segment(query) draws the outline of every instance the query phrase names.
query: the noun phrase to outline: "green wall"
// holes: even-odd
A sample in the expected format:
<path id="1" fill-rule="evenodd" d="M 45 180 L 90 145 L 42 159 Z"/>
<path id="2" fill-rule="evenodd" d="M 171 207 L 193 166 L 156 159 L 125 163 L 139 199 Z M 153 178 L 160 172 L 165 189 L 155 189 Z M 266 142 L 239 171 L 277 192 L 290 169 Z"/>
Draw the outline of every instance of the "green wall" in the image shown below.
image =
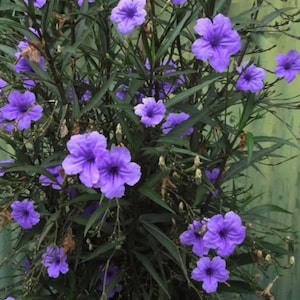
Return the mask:
<path id="1" fill-rule="evenodd" d="M 261 204 L 276 204 L 292 212 L 292 215 L 282 214 L 268 214 L 279 222 L 287 226 L 291 226 L 296 230 L 300 230 L 300 172 L 299 149 L 293 148 L 289 146 L 285 146 L 277 152 L 287 158 L 298 156 L 294 159 L 281 164 L 272 166 L 261 166 L 262 175 L 252 169 L 248 171 L 249 178 L 245 180 L 245 185 L 254 184 L 253 194 L 263 194 L 257 201 Z M 274 112 L 282 121 L 271 115 L 264 119 L 256 123 L 248 129 L 255 135 L 269 135 L 288 139 L 291 138 L 293 142 L 300 146 L 300 114 L 298 110 L 293 110 L 281 109 L 274 107 Z M 300 41 L 289 37 L 279 32 L 266 34 L 266 37 L 258 36 L 257 40 L 262 47 L 266 48 L 276 45 L 274 49 L 260 55 L 260 64 L 272 72 L 276 64 L 275 58 L 278 53 L 286 53 L 289 49 L 294 49 L 300 52 Z M 300 251 L 296 244 L 294 256 L 295 255 L 296 263 L 294 267 L 281 272 L 280 276 L 274 285 L 272 290 L 276 296 L 275 299 L 284 299 L 295 300 L 300 299 L 300 288 L 299 281 L 300 265 L 298 264 Z M 281 98 L 286 98 L 283 102 L 300 101 L 300 96 L 292 100 L 295 95 L 300 95 L 300 75 L 293 82 L 288 84 L 285 80 L 276 84 L 276 88 L 277 94 L 282 94 Z M 281 1 L 279 0 L 268 1 L 277 8 L 292 7 L 296 7 L 300 10 L 300 2 L 296 0 Z M 239 11 L 243 11 L 247 5 L 251 7 L 252 1 L 233 1 L 230 13 L 233 16 L 237 15 Z M 289 24 L 289 34 L 300 36 L 299 23 Z M 284 159 L 277 158 L 275 159 L 266 159 L 265 164 L 277 164 Z M 260 14 L 262 16 L 272 11 L 271 7 L 270 9 L 261 9 Z M 268 72 L 267 81 L 274 79 L 274 75 Z M 288 265 L 288 257 L 282 261 L 282 265 Z M 249 299 L 257 299 L 257 297 L 249 297 Z M 278 274 L 274 273 L 271 280 Z"/>

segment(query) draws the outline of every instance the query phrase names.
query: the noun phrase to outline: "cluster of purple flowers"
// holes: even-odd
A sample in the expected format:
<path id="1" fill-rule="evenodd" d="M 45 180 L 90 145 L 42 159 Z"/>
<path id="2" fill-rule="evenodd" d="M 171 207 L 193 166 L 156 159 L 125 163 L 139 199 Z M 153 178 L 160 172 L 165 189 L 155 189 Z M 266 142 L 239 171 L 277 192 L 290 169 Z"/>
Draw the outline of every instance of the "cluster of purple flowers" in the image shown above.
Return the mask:
<path id="1" fill-rule="evenodd" d="M 200 221 L 195 220 L 191 225 L 190 223 L 188 230 L 182 233 L 179 238 L 181 244 L 192 246 L 192 252 L 197 256 L 201 257 L 197 263 L 197 267 L 192 271 L 192 279 L 203 282 L 202 288 L 209 293 L 216 291 L 218 282 L 225 282 L 229 277 L 229 273 L 226 269 L 226 261 L 220 257 L 227 257 L 234 252 L 236 246 L 242 243 L 246 236 L 246 227 L 242 225 L 241 219 L 239 215 L 231 211 L 223 215 L 219 214 L 207 219 Z M 210 249 L 214 249 L 218 255 L 211 260 L 209 257 L 202 257 L 203 255 L 207 255 Z"/>
<path id="2" fill-rule="evenodd" d="M 102 135 L 95 131 L 83 134 L 73 135 L 67 143 L 67 147 L 70 153 L 66 157 L 62 163 L 62 167 L 67 175 L 74 175 L 79 174 L 79 179 L 85 186 L 89 187 L 100 188 L 102 192 L 107 198 L 111 199 L 115 197 L 122 197 L 125 192 L 125 184 L 132 186 L 138 182 L 141 176 L 140 166 L 133 162 L 131 162 L 131 156 L 129 150 L 125 147 L 114 147 L 110 150 L 105 149 L 107 145 L 106 138 Z"/>

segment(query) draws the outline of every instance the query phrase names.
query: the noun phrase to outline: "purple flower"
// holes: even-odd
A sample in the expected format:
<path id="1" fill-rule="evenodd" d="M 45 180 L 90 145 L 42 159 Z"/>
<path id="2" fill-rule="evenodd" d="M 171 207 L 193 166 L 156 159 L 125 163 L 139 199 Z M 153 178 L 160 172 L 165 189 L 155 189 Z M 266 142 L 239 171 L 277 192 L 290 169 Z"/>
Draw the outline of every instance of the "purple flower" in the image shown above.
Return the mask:
<path id="1" fill-rule="evenodd" d="M 34 6 L 39 8 L 43 7 L 46 3 L 47 0 L 33 0 L 33 4 Z M 24 0 L 24 1 L 28 6 L 28 0 Z"/>
<path id="2" fill-rule="evenodd" d="M 174 5 L 178 5 L 183 4 L 188 0 L 172 0 L 172 2 Z"/>
<path id="3" fill-rule="evenodd" d="M 16 299 L 12 297 L 8 297 L 3 300 L 14 300 Z"/>
<path id="4" fill-rule="evenodd" d="M 136 115 L 141 117 L 141 122 L 147 127 L 153 126 L 158 124 L 162 121 L 164 113 L 166 112 L 166 108 L 161 99 L 157 103 L 154 98 L 150 97 L 147 97 L 142 99 L 142 104 L 139 104 L 134 107 L 134 110 Z"/>
<path id="5" fill-rule="evenodd" d="M 19 73 L 19 72 L 28 73 L 34 73 L 34 71 L 29 62 L 29 56 L 28 58 L 23 56 L 21 56 L 22 51 L 24 51 L 29 46 L 29 42 L 27 36 L 26 38 L 25 36 L 24 41 L 19 42 L 18 47 L 19 51 L 16 52 L 15 55 L 17 57 L 17 61 L 14 66 L 15 71 Z M 40 68 L 44 70 L 45 69 L 44 64 L 45 60 L 43 56 L 40 56 L 39 59 L 39 64 Z M 31 32 L 38 36 L 38 33 L 33 28 L 29 28 Z M 38 56 L 37 58 L 34 59 L 38 59 Z"/>
<path id="6" fill-rule="evenodd" d="M 94 202 L 90 204 L 86 207 L 85 208 L 82 214 L 82 215 L 87 217 L 93 214 L 99 207 L 99 201 L 94 201 Z"/>
<path id="7" fill-rule="evenodd" d="M 0 109 L 0 128 L 2 128 L 6 130 L 7 132 L 11 132 L 13 131 L 15 127 L 13 123 L 12 125 L 13 122 L 11 122 L 6 119 L 5 118 L 3 114 L 1 107 Z"/>
<path id="8" fill-rule="evenodd" d="M 206 226 L 207 220 L 198 221 L 194 220 L 193 223 L 189 225 L 188 230 L 182 233 L 179 238 L 181 244 L 186 245 L 193 245 L 192 252 L 198 256 L 202 256 L 208 254 L 209 248 L 203 240 L 203 237 L 206 231 Z"/>
<path id="9" fill-rule="evenodd" d="M 89 80 L 84 79 L 84 80 L 81 81 L 79 86 L 76 86 L 75 89 L 76 92 L 80 101 L 86 102 L 91 99 L 92 95 L 91 91 L 88 89 L 87 88 L 90 83 Z M 70 89 L 68 93 L 68 96 L 71 100 L 74 96 L 74 94 L 73 89 Z"/>
<path id="10" fill-rule="evenodd" d="M 264 87 L 264 83 L 263 81 L 265 77 L 265 70 L 259 67 L 256 67 L 252 64 L 248 66 L 248 62 L 244 62 L 241 66 L 236 68 L 237 71 L 240 75 L 236 83 L 236 88 L 242 91 L 249 91 L 253 93 L 259 92 Z"/>
<path id="11" fill-rule="evenodd" d="M 57 190 L 61 190 L 63 181 L 62 172 L 63 170 L 61 165 L 57 165 L 59 166 L 51 167 L 46 167 L 46 170 L 53 175 L 56 179 L 56 181 L 54 181 L 44 175 L 41 175 L 39 178 L 39 182 L 40 182 L 42 186 L 52 186 L 52 188 Z"/>
<path id="12" fill-rule="evenodd" d="M 19 201 L 16 200 L 11 204 L 12 212 L 11 214 L 14 220 L 24 229 L 30 229 L 35 225 L 39 223 L 40 219 L 40 214 L 34 210 L 34 206 L 33 202 L 26 199 L 22 201 Z"/>
<path id="13" fill-rule="evenodd" d="M 121 100 L 125 100 L 129 91 L 129 87 L 124 84 L 122 84 L 118 86 L 115 94 L 117 98 L 119 98 Z M 138 91 L 137 90 L 134 94 L 129 96 L 136 102 L 140 103 L 145 96 L 146 95 L 144 95 Z"/>
<path id="14" fill-rule="evenodd" d="M 219 169 L 221 168 L 215 168 L 210 171 L 208 170 L 205 170 L 205 174 L 208 179 L 214 184 L 215 184 L 219 176 L 221 170 Z"/>
<path id="15" fill-rule="evenodd" d="M 218 282 L 224 282 L 229 279 L 229 272 L 226 268 L 226 262 L 220 256 L 215 256 L 212 260 L 208 257 L 201 257 L 197 263 L 197 267 L 192 271 L 191 278 L 197 281 L 203 281 L 202 287 L 207 293 L 211 293 L 216 291 L 218 286 Z"/>
<path id="16" fill-rule="evenodd" d="M 162 132 L 165 134 L 167 134 L 175 128 L 180 124 L 186 120 L 189 119 L 190 115 L 186 113 L 182 112 L 180 113 L 169 113 L 167 117 L 166 116 L 166 120 L 162 125 Z M 182 138 L 185 134 L 187 136 L 192 134 L 193 130 L 193 128 L 190 128 L 186 130 L 185 131 L 180 137 Z"/>
<path id="17" fill-rule="evenodd" d="M 105 268 L 101 267 L 102 271 L 100 275 L 100 281 L 99 290 L 103 292 L 118 273 L 119 272 L 119 268 L 118 267 L 114 265 L 110 265 L 106 271 L 105 272 Z M 109 299 L 115 296 L 114 295 L 122 290 L 122 287 L 120 283 L 118 281 L 114 286 L 110 287 L 110 289 L 107 294 L 108 299 Z"/>
<path id="18" fill-rule="evenodd" d="M 59 273 L 65 274 L 69 271 L 69 267 L 67 261 L 66 262 L 67 257 L 65 253 L 64 254 L 64 249 L 63 247 L 59 248 L 55 246 L 51 245 L 47 247 L 46 251 L 42 256 L 42 263 L 46 268 L 47 266 L 47 272 L 49 277 L 56 278 L 61 274 Z"/>
<path id="19" fill-rule="evenodd" d="M 25 274 L 28 274 L 30 269 L 30 264 L 31 266 L 29 259 L 25 259 L 25 261 L 23 263 L 24 271 L 25 269 Z"/>
<path id="20" fill-rule="evenodd" d="M 67 143 L 67 147 L 70 153 L 66 157 L 62 163 L 62 167 L 67 175 L 73 175 L 78 174 L 81 182 L 88 187 L 93 187 L 99 180 L 99 173 L 98 168 L 95 162 L 96 158 L 99 156 L 101 157 L 105 150 L 107 144 L 106 139 L 103 135 L 95 131 L 83 134 L 73 135 Z"/>
<path id="21" fill-rule="evenodd" d="M 132 186 L 138 182 L 141 176 L 141 169 L 139 165 L 131 161 L 131 156 L 129 150 L 125 147 L 114 147 L 109 151 L 107 151 L 104 155 L 96 157 L 96 163 L 97 163 L 100 176 L 99 177 L 99 181 L 97 186 L 101 188 L 101 191 L 107 198 L 111 199 L 115 197 L 122 197 L 125 192 L 125 184 Z"/>
<path id="22" fill-rule="evenodd" d="M 276 59 L 277 65 L 275 68 L 275 72 L 277 77 L 284 77 L 285 79 L 288 83 L 295 79 L 296 75 L 296 74 L 300 73 L 300 53 L 295 50 L 290 50 L 286 55 L 281 53 L 276 56 Z"/>
<path id="23" fill-rule="evenodd" d="M 81 6 L 82 6 L 82 5 L 85 0 L 77 0 L 78 5 Z M 91 3 L 95 2 L 95 0 L 88 0 L 89 3 Z"/>
<path id="24" fill-rule="evenodd" d="M 3 164 L 9 164 L 14 163 L 14 160 L 12 159 L 9 159 L 5 160 L 0 160 L 0 165 Z M 0 169 L 0 177 L 4 176 L 5 172 L 1 166 Z"/>
<path id="25" fill-rule="evenodd" d="M 241 47 L 241 43 L 239 34 L 234 30 L 232 30 L 231 25 L 230 19 L 221 14 L 219 14 L 214 17 L 212 22 L 209 18 L 204 18 L 198 19 L 194 29 L 202 37 L 197 39 L 192 45 L 191 53 L 195 54 L 196 58 L 200 60 L 209 60 L 210 65 L 218 72 L 222 72 L 229 66 L 230 60 L 230 56 L 237 53 Z"/>
<path id="26" fill-rule="evenodd" d="M 3 89 L 7 84 L 7 82 L 0 78 L 0 95 L 1 97 L 3 93 Z"/>
<path id="27" fill-rule="evenodd" d="M 120 0 L 117 6 L 113 9 L 110 17 L 111 21 L 118 24 L 118 31 L 122 34 L 129 34 L 133 32 L 135 26 L 143 24 L 145 20 L 146 14 L 147 14 L 145 9 L 146 1 L 144 0 Z"/>
<path id="28" fill-rule="evenodd" d="M 0 113 L 2 113 L 3 118 L 10 121 L 14 120 L 16 123 L 16 127 L 20 130 L 22 130 L 30 127 L 32 121 L 37 121 L 42 117 L 42 113 L 43 109 L 41 105 L 35 104 L 35 99 L 36 101 L 35 95 L 31 92 L 27 91 L 23 94 L 18 91 L 12 91 L 8 96 L 8 101 L 9 103 L 0 108 Z"/>
<path id="29" fill-rule="evenodd" d="M 224 257 L 229 255 L 235 250 L 235 246 L 241 244 L 244 240 L 246 236 L 246 227 L 242 225 L 240 216 L 235 213 L 231 211 L 226 213 L 224 217 L 220 214 L 214 216 L 210 218 L 207 224 L 207 231 L 204 236 L 203 239 L 207 246 L 213 249 L 217 249 L 217 254 Z"/>

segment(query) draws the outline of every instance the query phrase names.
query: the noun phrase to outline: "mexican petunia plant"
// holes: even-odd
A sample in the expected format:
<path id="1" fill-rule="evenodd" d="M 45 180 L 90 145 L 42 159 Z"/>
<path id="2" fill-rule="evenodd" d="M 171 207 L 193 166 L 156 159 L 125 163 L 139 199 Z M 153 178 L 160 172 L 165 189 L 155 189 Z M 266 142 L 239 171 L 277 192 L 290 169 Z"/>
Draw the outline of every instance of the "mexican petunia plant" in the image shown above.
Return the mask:
<path id="1" fill-rule="evenodd" d="M 232 299 L 244 294 L 272 297 L 272 291 L 265 286 L 272 281 L 273 272 L 285 276 L 280 258 L 293 255 L 284 243 L 287 230 L 282 224 L 271 237 L 269 224 L 251 190 L 256 178 L 248 178 L 247 185 L 242 181 L 250 167 L 260 172 L 260 162 L 277 155 L 276 151 L 284 145 L 295 146 L 293 142 L 252 132 L 251 125 L 274 111 L 274 106 L 296 108 L 299 102 L 281 102 L 274 92 L 278 81 L 288 85 L 300 72 L 300 52 L 290 48 L 285 54 L 275 47 L 265 48 L 255 41 L 275 22 L 285 35 L 284 24 L 298 21 L 299 12 L 293 8 L 282 11 L 268 1 L 255 1 L 252 7 L 236 13 L 230 6 L 231 1 L 224 1 L 66 0 L 3 0 L 0 4 L 0 65 L 0 133 L 1 229 L 14 248 L 0 259 L 0 266 L 13 265 L 10 281 L 0 286 L 1 299 L 132 299 Z M 259 54 L 274 48 L 278 51 L 273 58 L 273 70 L 265 65 Z M 268 7 L 272 13 L 263 17 L 261 7 Z M 267 208 L 288 213 L 284 208 L 274 205 Z M 268 282 L 259 281 L 258 273 L 270 278 Z"/>

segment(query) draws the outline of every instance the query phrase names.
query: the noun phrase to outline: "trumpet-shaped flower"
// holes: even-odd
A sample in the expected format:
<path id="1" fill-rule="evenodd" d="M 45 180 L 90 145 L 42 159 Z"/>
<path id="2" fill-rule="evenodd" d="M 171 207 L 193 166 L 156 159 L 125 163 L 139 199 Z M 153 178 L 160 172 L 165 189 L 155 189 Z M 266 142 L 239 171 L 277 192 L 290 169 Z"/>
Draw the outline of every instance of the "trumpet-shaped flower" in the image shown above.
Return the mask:
<path id="1" fill-rule="evenodd" d="M 193 246 L 192 251 L 195 255 L 202 256 L 208 254 L 209 248 L 203 240 L 203 237 L 206 231 L 206 226 L 207 220 L 199 221 L 194 220 L 192 224 L 189 225 L 188 230 L 183 232 L 180 236 L 179 239 L 181 244 L 186 245 Z"/>
<path id="2" fill-rule="evenodd" d="M 39 213 L 35 211 L 33 202 L 26 199 L 22 201 L 15 201 L 11 204 L 12 212 L 11 214 L 14 220 L 24 229 L 30 229 L 35 225 L 39 223 L 40 219 L 40 215 Z"/>
<path id="3" fill-rule="evenodd" d="M 235 213 L 231 211 L 226 213 L 224 217 L 220 214 L 211 217 L 207 223 L 207 231 L 204 236 L 203 239 L 207 246 L 213 249 L 217 249 L 217 254 L 222 257 L 230 255 L 235 250 L 235 246 L 241 244 L 244 240 L 246 236 L 246 227 L 242 225 L 240 216 Z"/>
<path id="4" fill-rule="evenodd" d="M 205 174 L 210 181 L 214 184 L 215 184 L 219 176 L 221 170 L 219 170 L 221 169 L 217 167 L 211 170 L 212 171 L 206 170 L 205 169 Z"/>
<path id="5" fill-rule="evenodd" d="M 180 124 L 186 120 L 189 119 L 190 115 L 186 113 L 182 112 L 180 113 L 169 113 L 167 117 L 166 116 L 166 120 L 162 125 L 162 132 L 165 134 L 167 134 L 174 129 Z M 180 137 L 191 135 L 193 131 L 193 128 L 190 128 L 186 130 L 185 131 Z"/>
<path id="6" fill-rule="evenodd" d="M 33 0 L 33 5 L 38 8 L 41 8 L 46 4 L 47 0 Z M 24 1 L 28 6 L 28 0 L 24 0 Z"/>
<path id="7" fill-rule="evenodd" d="M 10 164 L 14 163 L 14 160 L 12 159 L 8 159 L 6 160 L 0 160 L 0 167 L 1 165 L 2 164 Z M 5 171 L 1 166 L 0 168 L 0 177 L 4 176 L 5 172 Z"/>
<path id="8" fill-rule="evenodd" d="M 42 117 L 42 113 L 43 109 L 42 106 L 35 103 L 35 96 L 32 92 L 27 91 L 23 94 L 18 91 L 12 91 L 8 96 L 8 101 L 9 103 L 0 108 L 0 113 L 3 119 L 10 121 L 16 121 L 16 127 L 20 130 L 22 130 L 30 127 L 32 121 L 37 121 Z"/>
<path id="9" fill-rule="evenodd" d="M 52 245 L 51 245 L 47 247 L 46 251 L 42 256 L 42 263 L 46 268 L 47 266 L 47 272 L 49 277 L 56 278 L 61 274 L 59 273 L 65 274 L 69 271 L 69 267 L 67 261 L 66 262 L 67 257 L 64 251 L 64 247 L 59 248 Z"/>
<path id="10" fill-rule="evenodd" d="M 277 65 L 275 68 L 275 73 L 279 78 L 284 77 L 285 79 L 288 83 L 295 79 L 296 75 L 300 73 L 300 54 L 298 51 L 294 50 L 290 50 L 286 55 L 281 53 L 276 56 L 276 59 Z"/>
<path id="11" fill-rule="evenodd" d="M 146 1 L 144 0 L 120 0 L 117 6 L 113 9 L 110 17 L 111 21 L 118 24 L 118 31 L 122 34 L 129 34 L 133 32 L 135 26 L 138 26 L 143 24 L 145 20 L 146 14 L 147 14 L 145 9 Z"/>
<path id="12" fill-rule="evenodd" d="M 77 0 L 78 5 L 81 6 L 83 5 L 81 4 L 83 4 L 85 0 Z M 89 3 L 93 3 L 96 1 L 94 0 L 88 0 Z"/>
<path id="13" fill-rule="evenodd" d="M 114 265 L 110 265 L 106 271 L 105 270 L 102 266 L 101 268 L 102 270 L 100 276 L 100 282 L 99 289 L 100 291 L 104 291 L 106 287 L 107 287 L 111 284 L 110 283 L 118 273 L 119 272 L 119 268 L 118 267 Z M 122 290 L 122 287 L 120 283 L 118 281 L 109 291 L 105 291 L 107 292 L 107 298 L 109 299 L 114 297 L 114 295 Z"/>
<path id="14" fill-rule="evenodd" d="M 210 65 L 218 72 L 222 72 L 229 66 L 230 62 L 230 56 L 237 53 L 241 47 L 241 43 L 239 34 L 234 30 L 232 30 L 230 19 L 221 14 L 219 14 L 214 17 L 212 21 L 208 18 L 202 18 L 198 19 L 196 24 L 194 28 L 197 34 L 201 35 L 192 45 L 191 51 L 195 55 L 197 59 L 202 60 L 209 60 Z"/>
<path id="15" fill-rule="evenodd" d="M 141 122 L 147 127 L 153 126 L 158 124 L 161 122 L 166 111 L 166 108 L 162 100 L 160 100 L 156 102 L 154 98 L 150 97 L 147 97 L 142 99 L 142 103 L 135 106 L 134 109 L 136 115 L 141 117 Z"/>
<path id="16" fill-rule="evenodd" d="M 221 257 L 217 256 L 212 259 L 205 257 L 200 258 L 197 263 L 197 267 L 192 271 L 191 278 L 197 281 L 203 281 L 202 287 L 207 293 L 211 293 L 216 291 L 218 286 L 218 282 L 224 282 L 229 279 L 229 272 L 226 268 L 226 262 Z"/>
<path id="17" fill-rule="evenodd" d="M 183 4 L 188 0 L 172 0 L 172 2 L 174 5 L 178 5 Z"/>
<path id="18" fill-rule="evenodd" d="M 252 64 L 248 66 L 248 62 L 244 62 L 241 67 L 237 67 L 236 69 L 240 76 L 237 81 L 235 87 L 236 85 L 236 88 L 242 91 L 249 91 L 253 93 L 259 92 L 264 87 L 264 83 L 263 81 L 265 77 L 265 70 L 259 67 L 256 67 Z"/>
<path id="19" fill-rule="evenodd" d="M 136 184 L 139 180 L 141 176 L 141 169 L 139 165 L 131 161 L 131 156 L 129 150 L 125 147 L 114 147 L 109 151 L 108 151 L 101 156 L 97 157 L 96 162 L 98 167 L 99 173 L 99 181 L 97 185 L 105 196 L 110 199 L 117 197 L 122 197 L 125 192 L 125 184 L 132 186 Z"/>
<path id="20" fill-rule="evenodd" d="M 62 171 L 62 166 L 60 165 L 53 167 L 48 167 L 45 169 L 55 177 L 56 181 L 54 181 L 46 176 L 45 175 L 41 175 L 39 178 L 39 182 L 40 182 L 42 186 L 50 186 L 54 189 L 59 190 L 61 190 L 62 187 L 61 186 L 63 182 Z"/>
<path id="21" fill-rule="evenodd" d="M 67 147 L 70 153 L 66 157 L 62 163 L 62 167 L 67 175 L 72 175 L 79 174 L 79 177 L 82 183 L 88 187 L 93 187 L 99 180 L 99 173 L 97 165 L 95 162 L 97 157 L 102 155 L 105 150 L 107 144 L 106 139 L 103 135 L 95 131 L 89 133 L 74 135 L 71 138 L 67 143 Z"/>

